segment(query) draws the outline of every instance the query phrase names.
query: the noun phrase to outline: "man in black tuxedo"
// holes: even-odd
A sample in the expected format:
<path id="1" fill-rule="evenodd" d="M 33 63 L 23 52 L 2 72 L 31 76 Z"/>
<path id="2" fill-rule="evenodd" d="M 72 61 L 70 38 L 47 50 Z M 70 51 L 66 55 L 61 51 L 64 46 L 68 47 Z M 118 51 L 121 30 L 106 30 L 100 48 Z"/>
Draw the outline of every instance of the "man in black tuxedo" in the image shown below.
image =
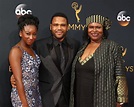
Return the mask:
<path id="1" fill-rule="evenodd" d="M 67 37 L 66 34 L 68 30 L 68 19 L 66 15 L 62 13 L 56 13 L 51 17 L 50 29 L 52 36 L 38 40 L 34 43 L 33 47 L 37 54 L 40 56 L 41 62 L 39 73 L 39 86 L 42 99 L 42 101 L 43 107 L 69 107 L 70 89 L 71 78 L 71 74 L 72 62 L 78 50 L 79 46 L 79 42 L 73 39 Z M 14 82 L 12 81 L 14 81 L 11 77 L 11 82 L 13 87 Z M 62 46 L 62 50 L 61 48 Z"/>
<path id="2" fill-rule="evenodd" d="M 66 34 L 68 30 L 68 19 L 66 15 L 62 13 L 57 13 L 52 16 L 50 26 L 50 30 L 52 34 L 52 36 L 48 38 L 41 39 L 35 42 L 34 47 L 34 48 L 39 56 L 40 56 L 42 62 L 41 63 L 39 73 L 39 81 L 40 91 L 42 99 L 43 107 L 69 107 L 70 88 L 71 74 L 71 70 L 72 62 L 76 53 L 77 52 L 79 47 L 79 43 L 75 40 L 66 37 Z M 60 48 L 60 44 L 62 44 L 63 52 L 64 56 L 62 56 L 62 54 Z M 61 62 L 61 57 L 65 57 L 64 58 L 64 62 Z M 60 67 L 61 63 L 62 64 L 64 63 L 63 68 Z"/>

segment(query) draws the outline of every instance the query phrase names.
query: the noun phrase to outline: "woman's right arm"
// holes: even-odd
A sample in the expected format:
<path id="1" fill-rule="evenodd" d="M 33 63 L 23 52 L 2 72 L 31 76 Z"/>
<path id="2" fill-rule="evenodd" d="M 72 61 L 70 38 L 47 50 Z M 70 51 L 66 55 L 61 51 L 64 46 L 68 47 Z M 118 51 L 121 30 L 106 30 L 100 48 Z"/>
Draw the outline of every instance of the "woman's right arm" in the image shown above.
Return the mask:
<path id="1" fill-rule="evenodd" d="M 20 99 L 22 103 L 22 107 L 28 107 L 28 102 L 27 102 L 25 93 L 24 89 L 24 85 L 22 81 L 22 71 L 21 66 L 22 52 L 18 47 L 13 47 L 15 48 L 12 48 L 9 54 L 9 62 L 14 76 L 16 84 L 16 88 L 17 88 Z"/>

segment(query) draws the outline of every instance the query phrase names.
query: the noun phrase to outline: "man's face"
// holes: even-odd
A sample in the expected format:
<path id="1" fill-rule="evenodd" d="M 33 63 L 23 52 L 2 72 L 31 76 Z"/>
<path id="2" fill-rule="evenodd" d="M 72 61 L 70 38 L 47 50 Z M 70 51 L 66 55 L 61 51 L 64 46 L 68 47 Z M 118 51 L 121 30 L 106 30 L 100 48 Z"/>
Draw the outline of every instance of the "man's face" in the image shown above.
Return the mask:
<path id="1" fill-rule="evenodd" d="M 55 38 L 60 41 L 62 41 L 65 37 L 68 30 L 68 26 L 66 18 L 58 16 L 57 16 L 52 19 L 52 23 L 50 25 L 50 29 L 54 37 Z"/>

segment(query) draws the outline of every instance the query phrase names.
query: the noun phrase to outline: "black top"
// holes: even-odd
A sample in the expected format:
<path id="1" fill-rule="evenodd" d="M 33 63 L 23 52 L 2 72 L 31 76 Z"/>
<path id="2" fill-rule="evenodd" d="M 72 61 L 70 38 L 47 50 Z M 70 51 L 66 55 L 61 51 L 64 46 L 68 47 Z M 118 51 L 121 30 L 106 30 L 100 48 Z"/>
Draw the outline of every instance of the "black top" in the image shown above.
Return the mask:
<path id="1" fill-rule="evenodd" d="M 65 38 L 62 42 L 60 42 L 57 40 L 53 38 L 53 44 L 56 54 L 57 58 L 56 61 L 55 65 L 56 64 L 58 68 L 60 68 L 61 58 L 60 46 L 58 45 L 61 43 L 64 51 L 65 59 L 65 66 L 67 64 L 68 60 L 68 46 L 69 46 Z"/>
<path id="2" fill-rule="evenodd" d="M 93 86 L 94 80 L 94 69 L 95 71 L 94 65 L 94 61 L 93 57 L 87 61 L 84 65 L 80 65 L 82 64 L 78 61 L 77 60 L 76 67 L 76 71 L 75 69 L 76 73 L 75 86 L 74 93 L 75 91 L 74 96 L 75 94 L 74 99 L 75 99 L 74 103 L 75 107 L 93 107 L 93 94 L 94 84 Z"/>
<path id="3" fill-rule="evenodd" d="M 69 46 L 65 38 L 62 42 L 60 42 L 57 40 L 53 38 L 53 47 L 55 51 L 57 58 L 58 59 L 52 59 L 55 60 L 55 63 L 60 70 L 61 58 L 61 54 L 60 47 L 60 43 L 62 45 L 65 58 L 65 66 L 67 64 L 68 58 L 68 46 Z M 69 104 L 68 103 L 65 98 L 64 95 L 63 91 L 62 89 L 60 97 L 55 107 L 67 107 L 65 106 Z M 63 71 L 60 72 L 63 73 Z"/>

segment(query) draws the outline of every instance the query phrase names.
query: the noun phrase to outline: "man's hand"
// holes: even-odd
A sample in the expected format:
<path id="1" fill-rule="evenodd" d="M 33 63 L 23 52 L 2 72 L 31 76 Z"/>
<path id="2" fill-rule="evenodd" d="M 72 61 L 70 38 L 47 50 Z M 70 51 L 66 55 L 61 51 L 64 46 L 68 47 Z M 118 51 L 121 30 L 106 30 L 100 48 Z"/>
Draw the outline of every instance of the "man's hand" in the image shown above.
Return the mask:
<path id="1" fill-rule="evenodd" d="M 16 88 L 16 84 L 15 79 L 13 75 L 11 75 L 10 80 L 11 84 L 13 88 Z"/>

